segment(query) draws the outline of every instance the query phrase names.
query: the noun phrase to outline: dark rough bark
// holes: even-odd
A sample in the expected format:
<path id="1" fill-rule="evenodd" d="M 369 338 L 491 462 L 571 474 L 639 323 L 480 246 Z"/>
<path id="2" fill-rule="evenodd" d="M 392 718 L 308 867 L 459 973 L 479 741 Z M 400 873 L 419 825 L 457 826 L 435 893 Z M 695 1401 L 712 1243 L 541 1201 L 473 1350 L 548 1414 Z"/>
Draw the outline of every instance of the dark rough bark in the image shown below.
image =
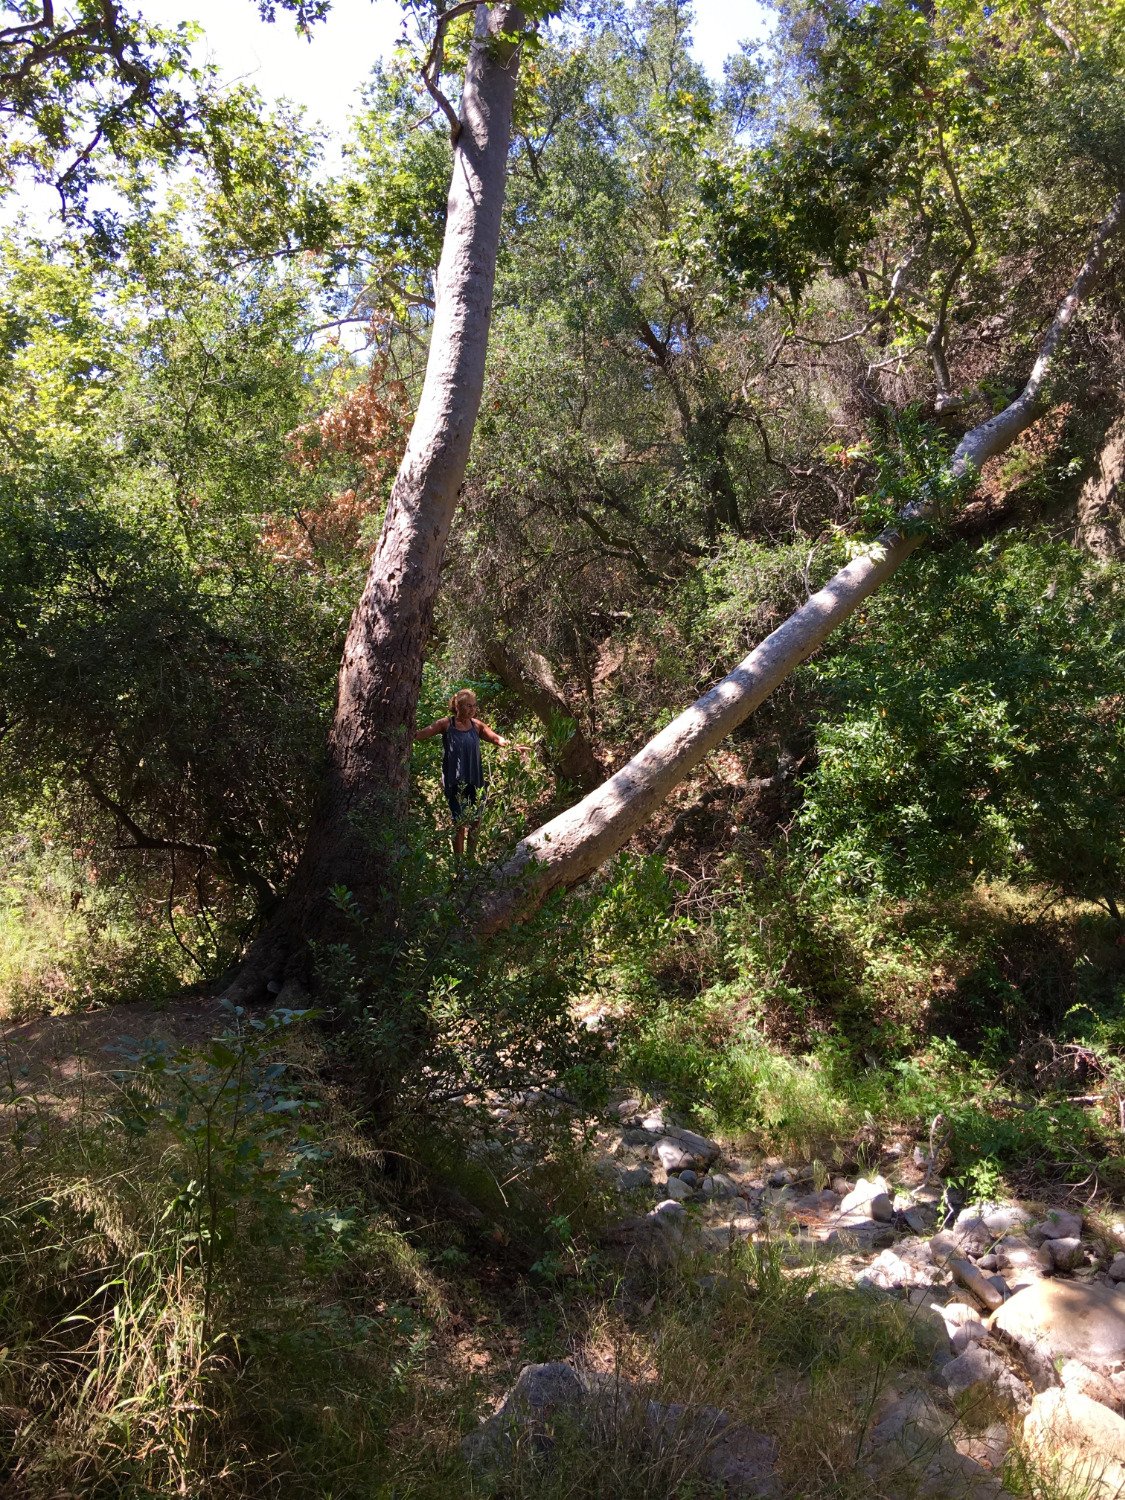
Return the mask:
<path id="1" fill-rule="evenodd" d="M 456 140 L 427 371 L 419 407 L 362 594 L 349 626 L 341 663 L 325 778 L 301 860 L 279 911 L 255 943 L 229 992 L 235 998 L 251 998 L 271 983 L 302 976 L 309 940 L 330 941 L 345 934 L 332 890 L 343 886 L 366 916 L 385 919 L 393 902 L 393 827 L 405 811 L 411 743 L 425 647 L 429 641 L 442 561 L 464 474 L 482 393 L 519 51 L 499 35 L 523 31 L 526 19 L 516 5 L 479 5 L 475 35 L 466 71 Z"/>
<path id="2" fill-rule="evenodd" d="M 1111 425 L 1104 439 L 1096 461 L 1080 492 L 1077 504 L 1077 542 L 1094 556 L 1104 561 L 1119 560 L 1125 556 L 1125 417 L 1119 416 Z"/>
<path id="3" fill-rule="evenodd" d="M 496 640 L 487 651 L 487 663 L 507 689 L 551 730 L 563 720 L 574 726 L 568 738 L 551 757 L 551 763 L 558 774 L 588 791 L 600 783 L 605 773 L 580 724 L 557 683 L 549 663 L 541 653 L 534 651 L 518 654 L 506 643 Z"/>
<path id="4" fill-rule="evenodd" d="M 896 571 L 924 539 L 914 526 L 929 516 L 932 504 L 925 495 L 904 508 L 899 527 L 886 530 L 865 554 L 844 567 L 724 678 L 658 734 L 634 758 L 587 797 L 521 841 L 484 896 L 473 925 L 480 935 L 495 933 L 541 903 L 551 891 L 576 884 L 623 847 L 673 789 L 869 596 Z M 965 434 L 952 457 L 951 471 L 954 478 L 971 478 L 992 457 L 1005 450 L 1039 415 L 1057 352 L 1082 303 L 1096 281 L 1125 218 L 1125 196 L 1120 195 L 1098 229 L 1091 251 L 1048 329 L 1025 388 L 1009 406 Z"/>

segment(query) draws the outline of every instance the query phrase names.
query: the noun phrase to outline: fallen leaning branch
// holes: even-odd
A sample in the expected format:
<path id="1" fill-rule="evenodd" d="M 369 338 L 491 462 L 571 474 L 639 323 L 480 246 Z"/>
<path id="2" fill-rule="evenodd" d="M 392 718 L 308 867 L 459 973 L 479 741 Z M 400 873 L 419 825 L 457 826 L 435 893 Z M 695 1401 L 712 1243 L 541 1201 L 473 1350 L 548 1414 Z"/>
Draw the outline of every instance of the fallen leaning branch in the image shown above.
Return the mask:
<path id="1" fill-rule="evenodd" d="M 774 689 L 818 648 L 825 638 L 894 573 L 925 538 L 918 525 L 932 515 L 933 499 L 922 497 L 905 508 L 896 526 L 883 532 L 869 549 L 841 569 L 727 675 L 654 737 L 636 756 L 584 799 L 525 838 L 498 870 L 472 925 L 482 937 L 494 933 L 531 911 L 556 889 L 574 886 L 622 848 L 693 768 L 756 709 Z M 1005 409 L 965 434 L 952 457 L 949 475 L 953 481 L 969 481 L 989 458 L 1005 451 L 1040 413 L 1043 394 L 1062 341 L 1103 268 L 1111 243 L 1125 221 L 1125 193 L 1121 193 L 1098 228 L 1089 255 L 1054 316 L 1023 392 Z"/>

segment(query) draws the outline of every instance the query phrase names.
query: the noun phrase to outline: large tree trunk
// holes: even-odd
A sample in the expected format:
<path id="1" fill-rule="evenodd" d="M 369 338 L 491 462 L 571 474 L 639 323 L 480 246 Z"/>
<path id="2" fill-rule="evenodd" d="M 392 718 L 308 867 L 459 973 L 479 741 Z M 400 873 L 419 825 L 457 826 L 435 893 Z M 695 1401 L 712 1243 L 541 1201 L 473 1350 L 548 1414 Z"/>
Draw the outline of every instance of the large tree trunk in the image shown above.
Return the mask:
<path id="1" fill-rule="evenodd" d="M 1118 416 L 1106 433 L 1093 470 L 1084 483 L 1077 502 L 1077 543 L 1103 562 L 1125 558 L 1125 416 Z"/>
<path id="2" fill-rule="evenodd" d="M 541 653 L 532 650 L 518 656 L 507 643 L 497 640 L 489 645 L 486 654 L 487 663 L 503 684 L 518 700 L 541 720 L 550 733 L 560 726 L 571 726 L 566 738 L 556 749 L 548 748 L 548 760 L 561 776 L 588 791 L 601 782 L 605 773 L 587 737 L 558 684 L 548 661 Z"/>
<path id="3" fill-rule="evenodd" d="M 869 550 L 842 569 L 723 679 L 674 720 L 601 787 L 521 841 L 484 898 L 474 926 L 481 935 L 491 934 L 537 906 L 551 891 L 578 883 L 625 845 L 675 787 L 869 596 L 894 573 L 924 539 L 916 526 L 930 515 L 933 503 L 925 495 L 904 509 L 899 528 L 886 530 Z M 1112 238 L 1120 231 L 1125 213 L 1124 193 L 1098 228 L 1090 254 L 1051 323 L 1024 391 L 1004 410 L 968 432 L 957 446 L 950 468 L 955 479 L 973 476 L 989 458 L 1006 450 L 1040 413 L 1043 393 L 1061 342 L 1102 267 Z"/>
<path id="4" fill-rule="evenodd" d="M 229 995 L 247 999 L 284 978 L 301 978 L 309 938 L 327 942 L 342 934 L 340 904 L 329 893 L 346 887 L 355 906 L 368 917 L 385 917 L 392 898 L 393 828 L 405 810 L 410 750 L 422 669 L 445 547 L 462 484 L 482 393 L 506 177 L 518 54 L 508 37 L 525 29 L 525 17 L 517 5 L 480 5 L 462 93 L 427 369 L 421 399 L 364 588 L 347 633 L 340 670 L 326 774 L 303 854 L 281 908 L 251 949 Z"/>

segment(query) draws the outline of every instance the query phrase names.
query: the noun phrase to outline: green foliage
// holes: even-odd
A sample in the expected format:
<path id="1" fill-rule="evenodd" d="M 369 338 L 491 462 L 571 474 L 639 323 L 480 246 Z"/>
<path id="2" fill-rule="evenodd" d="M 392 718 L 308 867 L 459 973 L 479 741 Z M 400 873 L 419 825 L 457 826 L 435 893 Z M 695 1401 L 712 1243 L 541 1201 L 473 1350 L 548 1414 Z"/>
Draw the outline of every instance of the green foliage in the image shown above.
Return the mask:
<path id="1" fill-rule="evenodd" d="M 819 854 L 822 877 L 842 888 L 911 893 L 989 875 L 1046 880 L 1075 895 L 1115 898 L 1125 871 L 1119 834 L 1125 757 L 1115 697 L 1125 662 L 1121 583 L 1114 571 L 1094 568 L 1071 548 L 1039 540 L 973 550 L 963 545 L 917 562 L 908 585 L 895 585 L 871 605 L 861 638 L 814 670 L 833 710 L 820 728 L 818 766 L 808 783 L 801 825 L 808 847 Z"/>
<path id="2" fill-rule="evenodd" d="M 195 977 L 196 970 L 170 930 L 164 899 L 140 900 L 132 871 L 103 872 L 84 850 L 69 848 L 56 841 L 57 820 L 43 815 L 44 829 L 27 819 L 4 847 L 5 878 L 0 888 L 0 991 L 7 1016 L 18 1018 L 134 1001 L 151 1001 L 176 989 Z M 196 953 L 207 951 L 207 930 L 181 915 L 176 922 L 179 933 Z"/>

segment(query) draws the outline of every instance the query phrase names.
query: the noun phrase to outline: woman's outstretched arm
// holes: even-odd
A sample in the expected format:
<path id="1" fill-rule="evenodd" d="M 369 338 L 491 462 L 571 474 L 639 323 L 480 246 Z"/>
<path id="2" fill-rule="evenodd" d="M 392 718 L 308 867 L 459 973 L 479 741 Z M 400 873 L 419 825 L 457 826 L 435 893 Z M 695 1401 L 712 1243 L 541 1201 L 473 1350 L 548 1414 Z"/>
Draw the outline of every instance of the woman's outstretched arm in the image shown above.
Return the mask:
<path id="1" fill-rule="evenodd" d="M 528 753 L 529 746 L 517 744 L 500 736 L 488 726 L 479 720 L 473 720 L 474 724 L 482 738 L 488 742 L 501 748 L 515 748 L 521 753 Z"/>
<path id="2" fill-rule="evenodd" d="M 415 741 L 428 739 L 437 734 L 443 733 L 449 726 L 449 718 L 443 718 L 423 728 L 416 730 L 413 737 Z"/>

